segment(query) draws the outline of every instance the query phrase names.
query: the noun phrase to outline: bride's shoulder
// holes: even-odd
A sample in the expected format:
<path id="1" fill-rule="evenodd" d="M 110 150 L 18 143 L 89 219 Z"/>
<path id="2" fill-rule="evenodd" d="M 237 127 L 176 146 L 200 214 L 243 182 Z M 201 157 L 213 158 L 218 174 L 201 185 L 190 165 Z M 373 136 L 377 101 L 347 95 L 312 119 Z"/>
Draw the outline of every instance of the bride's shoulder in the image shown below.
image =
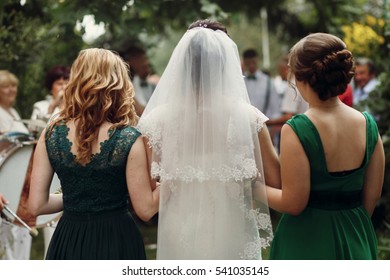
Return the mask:
<path id="1" fill-rule="evenodd" d="M 167 116 L 170 111 L 169 108 L 169 106 L 165 104 L 163 104 L 154 108 L 149 111 L 145 111 L 142 115 L 140 119 L 141 120 L 148 119 L 152 119 L 157 118 L 155 119 L 160 119 L 165 116 Z"/>
<path id="2" fill-rule="evenodd" d="M 260 131 L 264 125 L 269 119 L 268 117 L 257 108 L 249 104 L 247 104 L 249 115 L 251 122 L 255 124 L 257 132 L 258 131 Z"/>
<path id="3" fill-rule="evenodd" d="M 250 104 L 245 104 L 249 113 L 251 119 L 254 120 L 263 122 L 263 123 L 269 120 L 269 118 L 257 108 Z"/>

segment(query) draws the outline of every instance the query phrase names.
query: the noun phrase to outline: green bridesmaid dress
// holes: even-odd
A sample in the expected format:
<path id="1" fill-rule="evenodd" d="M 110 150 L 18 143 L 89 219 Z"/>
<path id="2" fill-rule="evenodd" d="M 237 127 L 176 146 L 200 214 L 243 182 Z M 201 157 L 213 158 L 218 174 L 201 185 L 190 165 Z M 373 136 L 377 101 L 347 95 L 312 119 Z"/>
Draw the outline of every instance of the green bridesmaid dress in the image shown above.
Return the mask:
<path id="1" fill-rule="evenodd" d="M 372 116 L 364 112 L 366 120 L 366 151 L 364 160 L 361 166 L 357 169 L 344 172 L 328 172 L 323 147 L 320 136 L 315 126 L 305 114 L 297 115 L 287 122 L 298 136 L 310 163 L 311 176 L 310 180 L 311 188 L 308 205 L 302 213 L 296 216 L 283 214 L 276 229 L 270 253 L 270 259 L 287 260 L 333 260 L 346 259 L 350 260 L 377 259 L 377 238 L 370 217 L 362 205 L 361 195 L 365 172 L 367 168 L 378 139 L 378 129 L 375 121 Z"/>

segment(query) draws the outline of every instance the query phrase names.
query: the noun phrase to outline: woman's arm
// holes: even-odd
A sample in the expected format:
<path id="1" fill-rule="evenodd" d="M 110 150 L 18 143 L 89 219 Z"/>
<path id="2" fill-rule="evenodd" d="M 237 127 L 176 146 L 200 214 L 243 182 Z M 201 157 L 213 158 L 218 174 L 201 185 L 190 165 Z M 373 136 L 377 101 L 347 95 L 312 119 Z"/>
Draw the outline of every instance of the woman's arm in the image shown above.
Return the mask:
<path id="1" fill-rule="evenodd" d="M 385 158 L 383 146 L 380 136 L 378 136 L 378 140 L 374 151 L 372 155 L 367 169 L 365 175 L 363 190 L 363 205 L 367 212 L 371 216 L 379 199 L 381 195 L 384 178 L 384 165 Z"/>
<path id="2" fill-rule="evenodd" d="M 63 205 L 62 194 L 50 194 L 50 187 L 54 172 L 49 160 L 46 149 L 45 138 L 45 132 L 44 130 L 40 137 L 34 153 L 33 166 L 31 178 L 31 183 L 29 197 L 29 209 L 32 214 L 36 216 L 44 214 L 50 214 L 62 211 L 63 209 Z"/>
<path id="3" fill-rule="evenodd" d="M 264 173 L 265 180 L 267 185 L 277 188 L 281 188 L 280 167 L 279 159 L 275 149 L 272 143 L 272 141 L 267 127 L 265 123 L 263 127 L 258 134 L 262 158 Z"/>
<path id="4" fill-rule="evenodd" d="M 281 148 L 280 155 L 281 173 L 282 189 L 278 189 L 267 187 L 267 193 L 269 206 L 277 211 L 294 215 L 300 214 L 306 207 L 309 199 L 310 191 L 310 165 L 304 150 L 297 136 L 293 130 L 289 125 L 285 124 L 282 128 L 281 135 Z"/>
<path id="5" fill-rule="evenodd" d="M 131 149 L 127 160 L 126 171 L 127 185 L 132 205 L 138 217 L 145 221 L 149 220 L 158 212 L 159 206 L 159 186 L 157 186 L 153 189 L 149 171 L 148 158 L 145 145 L 142 137 L 138 137 Z"/>

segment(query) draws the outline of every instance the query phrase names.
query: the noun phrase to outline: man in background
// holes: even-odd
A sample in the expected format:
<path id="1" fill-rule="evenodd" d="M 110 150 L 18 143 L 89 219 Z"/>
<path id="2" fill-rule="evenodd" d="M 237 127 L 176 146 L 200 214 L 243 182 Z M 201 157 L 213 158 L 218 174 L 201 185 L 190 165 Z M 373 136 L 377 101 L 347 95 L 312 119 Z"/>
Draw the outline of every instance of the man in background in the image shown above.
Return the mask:
<path id="1" fill-rule="evenodd" d="M 132 45 L 125 50 L 122 54 L 123 59 L 129 64 L 130 68 L 130 77 L 132 81 L 134 87 L 135 95 L 135 108 L 138 116 L 141 116 L 156 86 L 156 84 L 149 82 L 148 78 L 151 73 L 151 69 L 147 55 L 145 50 L 138 46 Z"/>
<path id="2" fill-rule="evenodd" d="M 360 103 L 361 101 L 366 100 L 369 96 L 370 92 L 374 90 L 379 83 L 376 77 L 376 71 L 375 66 L 372 60 L 367 58 L 363 57 L 361 58 L 357 58 L 355 62 L 355 70 L 353 95 L 353 104 L 356 105 Z"/>
<path id="3" fill-rule="evenodd" d="M 259 70 L 258 66 L 259 60 L 258 54 L 256 50 L 252 49 L 247 49 L 243 54 L 243 67 L 245 78 L 245 82 L 251 104 L 257 108 L 266 115 L 270 119 L 278 117 L 280 113 L 280 100 L 270 76 Z"/>

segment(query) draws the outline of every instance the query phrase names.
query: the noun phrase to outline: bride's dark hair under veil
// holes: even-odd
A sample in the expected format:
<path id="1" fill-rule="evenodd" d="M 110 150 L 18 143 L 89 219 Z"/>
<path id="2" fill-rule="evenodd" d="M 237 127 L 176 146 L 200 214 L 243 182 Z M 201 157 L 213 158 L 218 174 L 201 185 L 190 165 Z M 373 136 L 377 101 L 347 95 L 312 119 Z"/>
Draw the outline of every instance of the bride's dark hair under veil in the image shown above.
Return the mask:
<path id="1" fill-rule="evenodd" d="M 138 128 L 148 140 L 152 151 L 151 176 L 160 178 L 161 186 L 157 259 L 261 259 L 261 249 L 269 246 L 272 238 L 272 230 L 264 184 L 263 168 L 257 134 L 267 118 L 250 104 L 242 74 L 237 46 L 227 35 L 226 29 L 211 28 L 213 21 L 198 21 L 193 23 L 177 45 L 155 91 L 152 96 L 138 124 Z"/>

